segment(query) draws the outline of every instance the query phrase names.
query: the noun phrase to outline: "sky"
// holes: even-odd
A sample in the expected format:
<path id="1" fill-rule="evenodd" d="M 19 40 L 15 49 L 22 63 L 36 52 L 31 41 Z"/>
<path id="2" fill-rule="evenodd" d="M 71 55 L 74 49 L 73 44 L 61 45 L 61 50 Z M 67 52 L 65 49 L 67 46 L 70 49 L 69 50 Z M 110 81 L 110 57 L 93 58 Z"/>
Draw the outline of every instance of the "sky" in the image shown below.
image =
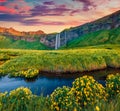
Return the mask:
<path id="1" fill-rule="evenodd" d="M 11 27 L 17 29 L 15 30 L 24 31 L 34 31 L 41 30 L 45 32 L 46 33 L 50 33 L 59 32 L 67 28 L 78 26 L 88 22 L 90 22 L 102 17 L 110 14 L 116 11 L 120 10 L 120 0 L 0 0 L 0 26 L 9 28 Z"/>

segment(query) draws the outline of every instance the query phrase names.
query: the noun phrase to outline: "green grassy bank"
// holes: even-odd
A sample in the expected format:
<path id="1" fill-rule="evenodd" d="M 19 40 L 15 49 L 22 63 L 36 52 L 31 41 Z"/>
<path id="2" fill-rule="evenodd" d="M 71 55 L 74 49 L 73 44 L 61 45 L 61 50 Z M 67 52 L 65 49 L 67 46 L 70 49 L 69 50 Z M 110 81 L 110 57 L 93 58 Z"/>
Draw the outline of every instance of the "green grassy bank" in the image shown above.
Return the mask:
<path id="1" fill-rule="evenodd" d="M 78 72 L 89 71 L 107 68 L 107 67 L 120 68 L 120 53 L 119 49 L 115 49 L 111 50 L 107 49 L 88 49 L 83 48 L 85 49 L 67 50 L 48 51 L 27 50 L 21 50 L 5 49 L 1 49 L 0 52 L 0 74 L 3 75 L 10 74 L 8 75 L 15 76 L 20 76 L 24 77 L 29 78 L 36 76 L 40 73 L 39 72 L 45 71 L 46 72 L 61 72 L 59 73 L 66 72 Z"/>

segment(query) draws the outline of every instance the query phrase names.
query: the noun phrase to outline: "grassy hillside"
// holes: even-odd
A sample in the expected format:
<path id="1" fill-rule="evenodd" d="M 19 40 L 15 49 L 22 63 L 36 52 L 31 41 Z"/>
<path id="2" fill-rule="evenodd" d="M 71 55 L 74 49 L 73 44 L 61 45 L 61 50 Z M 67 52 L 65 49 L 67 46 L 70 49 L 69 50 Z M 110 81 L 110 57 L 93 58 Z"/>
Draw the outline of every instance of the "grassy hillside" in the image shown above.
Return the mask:
<path id="1" fill-rule="evenodd" d="M 48 47 L 38 41 L 32 42 L 30 42 L 22 40 L 16 40 L 16 41 L 11 39 L 4 36 L 0 36 L 0 48 L 9 48 L 13 49 L 11 48 L 16 49 L 32 49 L 39 50 L 43 49 L 41 50 L 50 49 Z"/>
<path id="2" fill-rule="evenodd" d="M 68 43 L 67 46 L 63 47 L 64 48 L 76 48 L 88 46 L 96 46 L 93 48 L 98 47 L 103 47 L 109 48 L 109 47 L 111 48 L 115 46 L 113 45 L 117 45 L 117 47 L 120 47 L 120 28 L 115 28 L 117 29 L 107 30 L 103 30 L 87 34 L 76 39 Z M 107 44 L 107 47 L 106 46 Z"/>
<path id="3" fill-rule="evenodd" d="M 107 68 L 107 67 L 120 68 L 120 53 L 119 49 L 111 49 L 113 50 L 105 49 L 87 49 L 69 50 L 65 50 L 49 51 L 25 50 L 19 50 L 1 49 L 0 52 L 0 74 L 9 74 L 13 76 L 22 76 L 28 78 L 33 77 L 39 75 L 40 72 L 56 72 L 63 73 L 74 72 L 79 72 L 95 70 Z"/>

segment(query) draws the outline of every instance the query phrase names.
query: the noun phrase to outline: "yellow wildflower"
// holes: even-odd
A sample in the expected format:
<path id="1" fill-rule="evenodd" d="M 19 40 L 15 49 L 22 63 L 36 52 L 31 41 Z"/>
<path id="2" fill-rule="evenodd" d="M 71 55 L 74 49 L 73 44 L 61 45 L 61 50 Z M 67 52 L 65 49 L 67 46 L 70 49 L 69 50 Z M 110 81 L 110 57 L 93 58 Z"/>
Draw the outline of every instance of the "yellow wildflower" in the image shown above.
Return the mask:
<path id="1" fill-rule="evenodd" d="M 75 107 L 73 111 L 77 111 L 77 109 Z"/>
<path id="2" fill-rule="evenodd" d="M 95 108 L 96 111 L 100 111 L 100 109 L 97 105 Z"/>

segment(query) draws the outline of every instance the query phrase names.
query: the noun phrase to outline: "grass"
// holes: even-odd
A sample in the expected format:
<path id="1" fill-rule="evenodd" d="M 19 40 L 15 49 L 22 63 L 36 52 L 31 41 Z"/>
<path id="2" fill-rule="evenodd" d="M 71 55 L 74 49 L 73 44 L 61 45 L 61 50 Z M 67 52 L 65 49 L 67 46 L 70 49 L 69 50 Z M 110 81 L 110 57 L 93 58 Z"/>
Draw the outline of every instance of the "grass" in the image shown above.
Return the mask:
<path id="1" fill-rule="evenodd" d="M 51 104 L 46 97 L 40 96 L 36 96 L 38 97 L 33 98 L 27 102 L 26 103 L 23 109 L 21 110 L 24 111 L 53 111 L 55 110 L 51 110 L 50 106 Z M 115 99 L 111 100 L 111 102 L 100 102 L 96 105 L 99 106 L 99 110 L 98 111 L 118 111 L 120 110 L 120 105 L 119 107 L 120 101 L 120 96 L 118 99 L 118 94 Z M 16 103 L 11 104 L 9 99 L 8 101 L 7 99 L 6 103 L 0 110 L 1 111 L 21 111 L 19 106 L 22 106 L 23 104 L 21 100 L 17 101 L 16 102 Z M 98 110 L 96 110 L 96 106 L 92 106 L 92 107 L 87 108 L 83 110 L 80 111 L 96 111 Z M 77 110 L 73 110 L 75 111 L 79 111 L 80 110 L 75 109 Z M 60 110 L 63 111 L 65 110 Z"/>
<path id="2" fill-rule="evenodd" d="M 84 35 L 74 40 L 69 42 L 66 46 L 61 47 L 61 49 L 66 49 L 77 48 L 86 47 L 84 46 L 88 47 L 86 46 L 97 47 L 95 48 L 99 47 L 103 47 L 105 46 L 107 48 L 115 48 L 114 45 L 116 46 L 116 44 L 118 48 L 118 45 L 120 49 L 120 28 L 115 28 L 117 29 L 106 30 L 102 30 L 94 32 L 87 34 Z"/>
<path id="3" fill-rule="evenodd" d="M 120 51 L 117 49 L 111 49 L 113 50 L 105 49 L 85 49 L 67 50 L 60 50 L 54 51 L 46 50 L 48 51 L 42 50 L 44 51 L 30 50 L 23 50 L 5 49 L 1 49 L 0 52 L 0 71 L 1 75 L 4 75 L 9 74 L 13 76 L 21 76 L 29 78 L 29 76 L 33 77 L 39 75 L 40 72 L 57 72 L 61 73 L 76 72 L 90 71 L 95 70 L 107 68 L 107 67 L 120 68 Z M 38 72 L 37 74 L 35 73 Z"/>
<path id="4" fill-rule="evenodd" d="M 38 50 L 42 50 L 51 49 L 38 41 L 30 42 L 23 40 L 15 40 L 8 38 L 4 36 L 0 36 L 0 48 L 4 48 L 15 49 L 31 49 Z"/>
<path id="5" fill-rule="evenodd" d="M 85 111 L 119 111 L 120 109 L 120 104 L 119 106 L 120 102 L 120 94 L 116 95 L 114 99 L 113 99 L 109 102 L 102 102 L 102 101 L 97 103 L 95 107 L 94 105 L 93 107 L 89 107 L 88 109 L 85 109 Z M 100 106 L 99 107 L 99 110 L 96 109 L 96 106 Z"/>

